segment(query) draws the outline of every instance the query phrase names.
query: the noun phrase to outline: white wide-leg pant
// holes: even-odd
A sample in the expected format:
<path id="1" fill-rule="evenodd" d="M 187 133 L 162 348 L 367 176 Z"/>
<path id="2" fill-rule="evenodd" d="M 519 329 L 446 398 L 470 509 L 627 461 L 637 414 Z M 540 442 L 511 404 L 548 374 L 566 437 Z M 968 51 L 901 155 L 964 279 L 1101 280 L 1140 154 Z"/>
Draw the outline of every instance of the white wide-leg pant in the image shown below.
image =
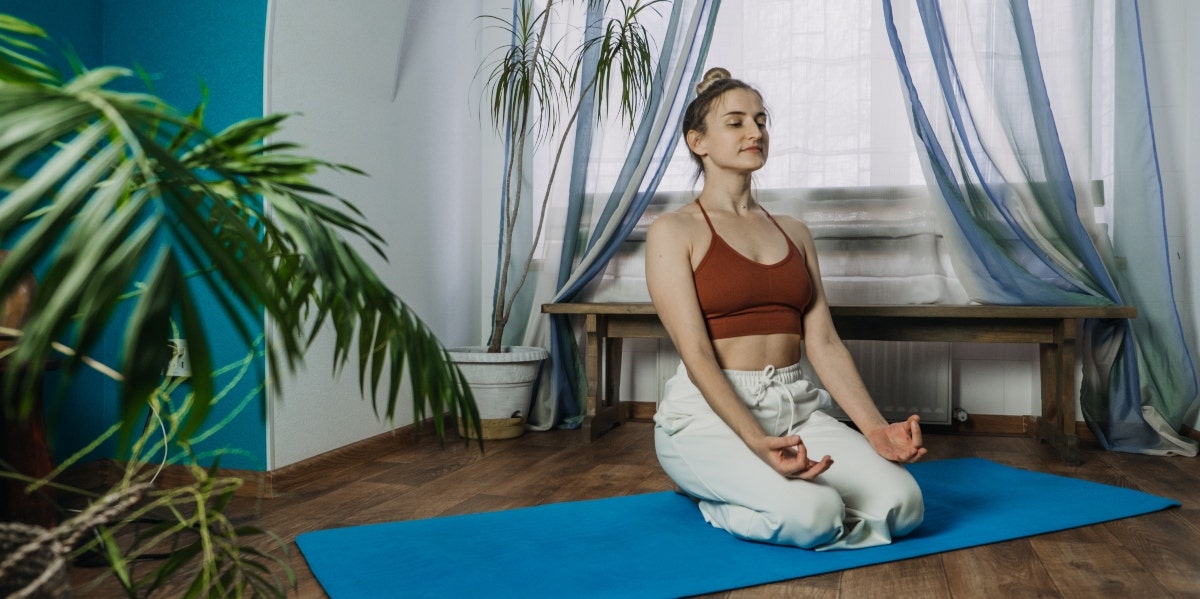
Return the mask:
<path id="1" fill-rule="evenodd" d="M 812 481 L 785 478 L 756 456 L 711 409 L 682 366 L 668 382 L 655 418 L 655 447 L 662 467 L 683 491 L 696 499 L 707 522 L 743 539 L 822 550 L 859 548 L 886 544 L 916 528 L 923 521 L 924 509 L 921 490 L 906 469 L 879 456 L 862 435 L 818 409 L 831 405 L 828 393 L 811 385 L 797 364 L 778 370 L 769 365 L 764 371 L 725 371 L 727 377 L 768 433 L 781 436 L 791 433 L 800 435 L 811 459 L 818 460 L 827 453 L 834 460 L 830 469 Z"/>

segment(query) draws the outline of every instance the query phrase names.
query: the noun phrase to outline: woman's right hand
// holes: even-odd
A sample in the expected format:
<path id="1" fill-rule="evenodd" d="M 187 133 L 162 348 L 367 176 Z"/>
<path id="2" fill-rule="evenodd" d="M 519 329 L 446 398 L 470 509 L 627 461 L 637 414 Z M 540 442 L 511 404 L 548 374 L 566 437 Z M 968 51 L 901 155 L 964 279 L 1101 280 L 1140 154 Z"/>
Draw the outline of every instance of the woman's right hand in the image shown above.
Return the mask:
<path id="1" fill-rule="evenodd" d="M 765 435 L 756 439 L 751 445 L 751 449 L 770 466 L 785 477 L 806 480 L 811 480 L 827 470 L 833 462 L 830 456 L 826 455 L 819 461 L 812 461 L 808 456 L 807 449 L 799 436 L 795 435 L 780 437 Z"/>

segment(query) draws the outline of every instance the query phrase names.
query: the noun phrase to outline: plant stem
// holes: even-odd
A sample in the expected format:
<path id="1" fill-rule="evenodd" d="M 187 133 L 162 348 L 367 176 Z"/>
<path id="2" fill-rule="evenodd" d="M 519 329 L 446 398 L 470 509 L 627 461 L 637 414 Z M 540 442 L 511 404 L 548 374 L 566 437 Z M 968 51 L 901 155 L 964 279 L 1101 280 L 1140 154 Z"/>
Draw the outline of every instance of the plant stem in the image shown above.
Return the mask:
<path id="1" fill-rule="evenodd" d="M 567 140 L 581 110 L 583 105 L 582 98 L 588 94 L 595 85 L 598 78 L 598 74 L 581 90 L 580 95 L 581 100 L 577 102 L 560 139 L 553 163 L 550 170 L 544 195 L 541 205 L 537 228 L 533 238 L 534 242 L 531 246 L 525 261 L 521 276 L 508 302 L 503 318 L 505 322 L 510 318 L 512 308 L 515 304 L 517 295 L 527 279 L 536 250 L 537 245 L 536 241 L 540 238 L 553 185 Z"/>
<path id="2" fill-rule="evenodd" d="M 507 299 L 508 275 L 512 259 L 512 239 L 519 210 L 523 183 L 523 170 L 525 143 L 527 139 L 529 115 L 532 109 L 532 99 L 528 98 L 522 112 L 521 127 L 516 131 L 517 143 L 514 147 L 515 159 L 509 161 L 509 170 L 506 175 L 505 188 L 512 191 L 514 172 L 511 166 L 516 163 L 516 175 L 515 194 L 509 194 L 509 202 L 504 216 L 505 227 L 499 278 L 493 310 L 493 326 L 488 349 L 489 354 L 499 352 L 503 343 L 503 336 L 516 294 L 521 289 L 518 285 L 511 300 Z M 555 0 L 549 0 L 543 10 L 546 16 L 542 21 L 533 52 L 533 60 L 535 63 L 543 51 L 543 43 L 550 19 L 549 15 Z M 521 278 L 522 285 L 528 273 L 528 262 Z M 539 222 L 539 235 L 541 226 Z"/>

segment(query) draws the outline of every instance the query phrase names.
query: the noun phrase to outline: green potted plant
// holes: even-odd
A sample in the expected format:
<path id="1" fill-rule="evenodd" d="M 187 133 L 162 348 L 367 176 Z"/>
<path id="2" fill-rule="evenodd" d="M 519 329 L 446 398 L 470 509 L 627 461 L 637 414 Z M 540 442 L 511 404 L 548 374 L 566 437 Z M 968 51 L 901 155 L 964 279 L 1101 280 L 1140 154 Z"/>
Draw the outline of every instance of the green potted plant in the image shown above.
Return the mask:
<path id="1" fill-rule="evenodd" d="M 480 69 L 487 72 L 484 88 L 489 117 L 498 135 L 506 139 L 502 188 L 498 194 L 501 222 L 497 251 L 497 278 L 493 293 L 489 336 L 486 347 L 451 348 L 451 355 L 472 385 L 484 424 L 485 438 L 503 438 L 522 434 L 531 399 L 531 386 L 548 351 L 539 347 L 508 347 L 503 336 L 534 259 L 533 247 L 524 255 L 515 254 L 513 240 L 521 219 L 528 218 L 522 211 L 526 197 L 539 200 L 534 238 L 540 237 L 555 178 L 578 118 L 591 98 L 596 115 L 604 118 L 614 104 L 623 123 L 633 126 L 653 85 L 655 68 L 653 41 L 640 20 L 662 0 L 586 0 L 588 11 L 604 15 L 596 26 L 597 35 L 577 35 L 581 28 L 556 21 L 570 0 L 548 0 L 538 9 L 535 0 L 520 0 L 511 20 L 491 15 L 482 16 L 508 40 L 486 57 Z M 541 142 L 553 142 L 550 167 L 542 189 L 528 190 L 524 167 L 528 153 Z"/>
<path id="2" fill-rule="evenodd" d="M 0 352 L 6 371 L 25 375 L 2 378 L 0 404 L 7 419 L 22 420 L 33 411 L 38 381 L 48 364 L 56 364 L 65 378 L 92 367 L 120 382 L 121 419 L 109 431 L 132 449 L 127 473 L 106 495 L 125 495 L 143 479 L 139 465 L 148 448 L 143 419 L 147 409 L 158 412 L 171 393 L 163 378 L 167 338 L 186 336 L 192 361 L 186 405 L 165 411 L 162 443 L 186 444 L 204 426 L 216 396 L 210 346 L 190 285 L 201 284 L 213 289 L 219 314 L 234 324 L 244 343 L 265 353 L 274 380 L 281 365 L 294 366 L 324 323 L 332 323 L 337 369 L 352 362 L 378 413 L 392 420 L 404 375 L 410 379 L 415 423 L 431 418 L 437 436 L 443 439 L 448 415 L 469 430 L 479 431 L 479 418 L 468 386 L 433 334 L 407 305 L 384 285 L 347 239 L 359 239 L 382 255 L 384 242 L 350 203 L 312 184 L 311 176 L 322 168 L 356 172 L 354 168 L 301 155 L 295 145 L 278 140 L 285 115 L 247 119 L 215 133 L 205 129 L 202 106 L 189 114 L 179 112 L 152 93 L 116 91 L 113 84 L 133 76 L 126 68 L 102 67 L 64 76 L 44 63 L 35 42 L 46 36 L 39 27 L 0 13 L 0 240 L 9 252 L 0 265 L 0 297 L 7 297 L 34 269 L 40 273 L 36 295 L 22 328 L 4 331 L 15 343 Z M 156 576 L 178 572 L 190 561 L 200 561 L 189 594 L 234 596 L 266 590 L 282 595 L 253 552 L 240 550 L 239 536 L 259 532 L 221 523 L 219 515 L 238 483 L 193 463 L 192 510 L 171 510 L 179 519 L 163 525 L 148 542 L 161 542 L 186 529 L 202 531 L 202 539 L 176 548 Z M 132 580 L 114 529 L 97 522 L 99 534 L 88 545 L 99 547 L 132 597 L 163 582 Z M 109 366 L 85 355 L 121 306 L 130 306 L 118 365 Z M 273 324 L 271 344 L 262 344 L 244 320 L 246 314 L 267 315 Z M 170 500 L 151 491 L 150 503 Z"/>

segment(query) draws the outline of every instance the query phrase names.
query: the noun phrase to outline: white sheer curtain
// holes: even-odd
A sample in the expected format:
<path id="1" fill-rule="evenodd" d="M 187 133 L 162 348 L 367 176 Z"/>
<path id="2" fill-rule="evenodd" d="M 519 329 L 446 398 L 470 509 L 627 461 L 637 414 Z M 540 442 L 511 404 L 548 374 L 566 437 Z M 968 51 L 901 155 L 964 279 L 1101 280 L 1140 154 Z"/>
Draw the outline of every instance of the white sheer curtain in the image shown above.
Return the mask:
<path id="1" fill-rule="evenodd" d="M 1196 455 L 1196 443 L 1177 434 L 1198 393 L 1195 372 L 1174 301 L 1168 260 L 1162 190 L 1142 50 L 1137 3 L 1129 0 L 1111 2 L 996 0 L 926 0 L 919 2 L 921 29 L 915 28 L 913 15 L 897 16 L 894 45 L 899 67 L 913 75 L 908 81 L 915 136 L 927 151 L 928 177 L 944 201 L 941 222 L 960 273 L 975 299 L 993 303 L 1126 304 L 1138 308 L 1137 318 L 1129 320 L 1085 320 L 1080 328 L 1084 377 L 1079 400 L 1087 423 L 1106 449 L 1144 453 Z M 1110 230 L 1096 225 L 1096 216 L 1113 218 Z"/>
<path id="2" fill-rule="evenodd" d="M 1112 2 L 1088 0 L 1032 0 L 1029 7 L 1037 41 L 1038 53 L 1059 137 L 1070 171 L 1076 179 L 1075 192 L 1079 200 L 1079 213 L 1086 226 L 1101 225 L 1094 230 L 1102 230 L 1112 223 L 1111 202 L 1106 202 L 1100 180 L 1111 188 L 1113 171 L 1114 47 L 1114 8 Z M 1003 84 L 984 60 L 974 64 L 959 65 L 972 84 L 964 89 L 975 105 L 995 111 L 978 119 L 989 124 L 981 132 L 985 137 L 1010 135 L 1001 120 L 1009 116 L 999 112 L 1004 109 L 982 96 L 984 91 Z M 957 39 L 951 41 L 960 46 L 971 46 L 971 37 L 992 35 L 979 12 L 968 11 L 961 2 L 940 3 L 943 15 Z M 915 47 L 908 57 L 908 63 L 917 86 L 936 88 L 928 49 Z M 906 2 L 897 2 L 895 7 L 897 25 L 903 38 L 919 34 L 922 26 L 917 11 Z M 945 106 L 928 106 L 931 118 L 946 120 Z M 1014 164 L 1004 163 L 1003 168 L 1020 168 Z M 994 63 L 1010 57 L 995 57 Z"/>

